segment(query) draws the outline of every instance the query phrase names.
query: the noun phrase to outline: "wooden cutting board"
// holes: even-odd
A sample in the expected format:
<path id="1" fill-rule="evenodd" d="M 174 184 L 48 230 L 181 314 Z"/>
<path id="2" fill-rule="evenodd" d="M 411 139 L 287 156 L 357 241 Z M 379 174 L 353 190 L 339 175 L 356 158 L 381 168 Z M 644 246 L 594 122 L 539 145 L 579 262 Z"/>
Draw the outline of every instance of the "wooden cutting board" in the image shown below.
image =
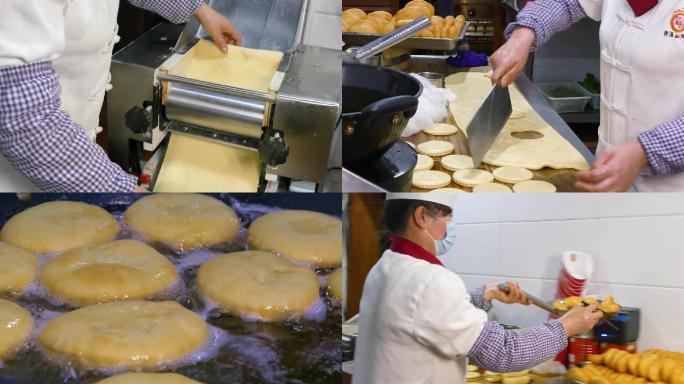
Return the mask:
<path id="1" fill-rule="evenodd" d="M 549 182 L 553 184 L 557 187 L 558 192 L 580 192 L 574 185 L 576 178 L 574 169 L 560 169 L 544 168 L 539 170 L 533 170 L 534 180 L 541 180 Z M 406 141 L 416 145 L 429 140 L 445 140 L 454 144 L 455 149 L 453 154 L 459 154 L 470 155 L 468 143 L 467 139 L 462 132 L 447 136 L 437 136 L 429 135 L 421 131 L 413 136 L 403 139 Z M 441 156 L 434 156 L 433 159 L 435 163 L 432 169 L 442 171 L 452 176 L 453 172 L 442 168 L 440 162 Z M 472 188 L 463 187 L 453 182 L 447 187 L 460 189 L 471 193 Z M 491 172 L 498 167 L 483 163 L 480 167 Z M 412 192 L 427 192 L 430 191 L 413 187 Z M 450 124 L 455 124 L 452 118 L 443 121 Z"/>

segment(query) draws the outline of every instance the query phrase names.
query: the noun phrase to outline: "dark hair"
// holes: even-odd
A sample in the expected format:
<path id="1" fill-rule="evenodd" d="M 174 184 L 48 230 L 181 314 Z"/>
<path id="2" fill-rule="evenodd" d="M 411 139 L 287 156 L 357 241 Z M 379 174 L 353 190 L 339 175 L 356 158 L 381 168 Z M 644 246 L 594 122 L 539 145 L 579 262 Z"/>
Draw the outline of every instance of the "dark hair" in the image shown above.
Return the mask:
<path id="1" fill-rule="evenodd" d="M 421 200 L 404 199 L 396 199 L 385 201 L 384 220 L 384 225 L 386 238 L 392 235 L 396 235 L 404 232 L 407 226 L 409 219 L 418 207 L 423 206 L 429 211 L 438 216 L 449 216 L 452 212 L 452 208 L 442 204 Z"/>

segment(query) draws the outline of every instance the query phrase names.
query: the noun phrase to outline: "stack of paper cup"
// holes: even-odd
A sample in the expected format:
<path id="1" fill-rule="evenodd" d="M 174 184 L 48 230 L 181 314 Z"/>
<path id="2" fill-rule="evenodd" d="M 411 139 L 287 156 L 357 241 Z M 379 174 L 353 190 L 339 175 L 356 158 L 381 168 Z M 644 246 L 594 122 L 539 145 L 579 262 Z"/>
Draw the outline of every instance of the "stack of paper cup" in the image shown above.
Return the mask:
<path id="1" fill-rule="evenodd" d="M 587 283 L 594 271 L 594 265 L 592 256 L 586 253 L 575 251 L 567 251 L 562 254 L 561 261 L 561 267 L 558 276 L 556 298 L 564 298 L 572 296 L 583 296 Z"/>

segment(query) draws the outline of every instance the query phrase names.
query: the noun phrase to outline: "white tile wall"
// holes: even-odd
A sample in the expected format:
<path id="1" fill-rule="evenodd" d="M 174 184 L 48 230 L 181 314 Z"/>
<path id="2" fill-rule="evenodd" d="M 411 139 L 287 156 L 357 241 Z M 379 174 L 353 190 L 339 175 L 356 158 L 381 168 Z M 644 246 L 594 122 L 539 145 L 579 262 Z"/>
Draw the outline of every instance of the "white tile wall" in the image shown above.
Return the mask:
<path id="1" fill-rule="evenodd" d="M 305 26 L 303 38 L 303 42 L 310 45 L 318 46 L 333 49 L 341 49 L 341 1 L 337 0 L 310 0 L 309 9 Z"/>
<path id="2" fill-rule="evenodd" d="M 684 352 L 684 213 L 684 194 L 562 195 L 474 195 L 458 194 L 453 212 L 457 223 L 457 244 L 449 254 L 443 257 L 446 267 L 460 274 L 469 287 L 511 278 L 520 282 L 523 288 L 540 297 L 551 299 L 554 293 L 561 252 L 568 250 L 584 251 L 594 256 L 595 272 L 587 293 L 602 295 L 612 294 L 623 305 L 643 308 L 640 349 L 656 347 Z M 498 304 L 491 314 L 493 319 L 522 326 L 538 324 L 546 319 L 546 314 L 538 309 Z"/>

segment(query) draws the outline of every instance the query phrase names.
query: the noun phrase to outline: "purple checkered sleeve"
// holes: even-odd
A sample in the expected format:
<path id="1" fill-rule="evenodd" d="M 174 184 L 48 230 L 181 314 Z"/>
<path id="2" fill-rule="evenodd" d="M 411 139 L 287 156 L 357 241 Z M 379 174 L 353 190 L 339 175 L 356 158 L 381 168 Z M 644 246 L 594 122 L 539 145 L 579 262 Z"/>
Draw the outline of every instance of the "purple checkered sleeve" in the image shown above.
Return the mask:
<path id="1" fill-rule="evenodd" d="M 0 151 L 14 167 L 26 176 L 39 188 L 48 192 L 132 192 L 136 184 L 136 178 L 126 173 L 117 165 L 109 160 L 103 149 L 89 139 L 82 128 L 71 120 L 61 109 L 59 76 L 48 60 L 29 64 L 4 68 L 0 68 Z"/>
<path id="2" fill-rule="evenodd" d="M 534 49 L 537 49 L 547 42 L 556 33 L 569 28 L 573 24 L 585 17 L 586 15 L 578 0 L 537 0 L 527 4 L 518 14 L 516 21 L 507 26 L 504 33 L 507 39 L 510 37 L 514 30 L 520 27 L 526 27 L 532 29 L 535 35 Z"/>
<path id="3" fill-rule="evenodd" d="M 558 320 L 550 320 L 542 325 L 514 330 L 506 330 L 497 322 L 487 322 L 467 356 L 472 363 L 484 369 L 495 372 L 513 372 L 531 368 L 552 358 L 567 346 L 567 338 L 564 328 Z"/>
<path id="4" fill-rule="evenodd" d="M 660 125 L 648 131 L 643 132 L 639 134 L 638 139 L 643 146 L 654 174 L 663 175 L 669 175 L 684 172 L 684 115 L 682 117 Z"/>
<path id="5" fill-rule="evenodd" d="M 182 23 L 187 22 L 196 11 L 202 3 L 202 0 L 127 0 L 133 5 L 158 14 L 168 20 L 174 23 Z"/>
<path id="6" fill-rule="evenodd" d="M 485 286 L 481 286 L 481 287 L 474 289 L 469 292 L 471 304 L 477 308 L 482 310 L 487 311 L 492 307 L 492 302 L 484 299 Z"/>

